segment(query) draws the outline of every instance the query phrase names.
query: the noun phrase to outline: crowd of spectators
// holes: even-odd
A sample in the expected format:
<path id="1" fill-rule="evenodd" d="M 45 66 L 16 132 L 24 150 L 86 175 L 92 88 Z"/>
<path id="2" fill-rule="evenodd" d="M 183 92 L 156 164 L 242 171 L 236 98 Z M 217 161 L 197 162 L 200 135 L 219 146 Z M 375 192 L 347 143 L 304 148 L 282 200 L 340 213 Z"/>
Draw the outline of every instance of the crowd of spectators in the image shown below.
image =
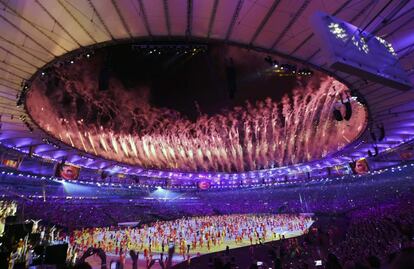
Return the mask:
<path id="1" fill-rule="evenodd" d="M 414 226 L 414 209 L 410 201 L 402 203 L 394 204 L 389 204 L 375 208 L 369 208 L 364 211 L 361 210 L 351 213 L 351 221 L 348 227 L 345 239 L 331 248 L 338 258 L 345 264 L 349 261 L 357 261 L 361 257 L 370 257 L 371 261 L 377 259 L 372 257 L 378 257 L 382 260 L 390 254 L 399 251 L 404 248 L 413 246 Z"/>

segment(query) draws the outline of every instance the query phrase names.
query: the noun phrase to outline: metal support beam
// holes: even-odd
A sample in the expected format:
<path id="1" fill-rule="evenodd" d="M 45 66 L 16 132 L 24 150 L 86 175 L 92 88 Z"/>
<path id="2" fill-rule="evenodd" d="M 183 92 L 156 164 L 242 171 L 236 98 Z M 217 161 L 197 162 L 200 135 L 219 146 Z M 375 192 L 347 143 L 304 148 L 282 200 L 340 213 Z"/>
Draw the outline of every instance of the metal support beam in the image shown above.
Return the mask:
<path id="1" fill-rule="evenodd" d="M 368 2 L 355 16 L 351 18 L 350 22 L 352 23 L 358 19 L 369 10 L 379 1 L 376 0 L 372 0 Z"/>
<path id="2" fill-rule="evenodd" d="M 57 46 L 63 50 L 63 51 L 68 52 L 68 50 L 62 46 L 61 47 L 60 43 L 53 39 L 48 35 L 44 32 L 44 30 L 39 27 L 25 17 L 21 15 L 14 9 L 2 0 L 0 2 L 15 15 L 15 16 L 24 21 L 30 25 L 44 36 L 54 43 Z"/>
<path id="3" fill-rule="evenodd" d="M 7 61 L 4 58 L 3 61 L 0 62 L 4 65 L 5 65 L 9 66 L 19 71 L 20 72 L 27 74 L 28 77 L 32 76 L 32 72 L 28 72 L 28 71 L 23 69 L 18 65 L 16 65 Z"/>
<path id="4" fill-rule="evenodd" d="M 306 44 L 314 35 L 314 33 L 311 33 L 296 47 L 289 53 L 292 54 L 296 52 Z M 348 0 L 339 7 L 332 15 L 332 16 L 336 16 L 345 8 L 354 0 Z"/>
<path id="5" fill-rule="evenodd" d="M 370 31 L 370 34 L 375 35 L 382 29 L 387 26 L 398 13 L 411 1 L 409 0 L 401 0 L 403 1 L 399 2 L 397 6 L 393 8 L 393 10 L 384 18 L 381 21 L 375 28 Z"/>
<path id="6" fill-rule="evenodd" d="M 300 7 L 296 12 L 294 16 L 290 21 L 288 24 L 274 42 L 271 47 L 272 49 L 278 45 L 278 44 L 294 24 L 296 21 L 302 14 L 305 10 L 308 5 L 309 5 L 310 1 L 311 0 L 307 0 L 303 2 L 303 3 Z"/>
<path id="7" fill-rule="evenodd" d="M 296 46 L 290 53 L 290 55 L 295 53 L 296 52 L 306 44 L 314 35 L 314 33 L 309 34 L 298 46 Z"/>
<path id="8" fill-rule="evenodd" d="M 90 6 L 94 12 L 94 13 L 97 17 L 99 21 L 102 25 L 104 28 L 106 32 L 111 38 L 111 39 L 115 39 L 114 38 L 112 34 L 102 18 L 98 11 L 95 7 L 92 1 L 90 0 L 88 0 L 88 2 Z"/>
<path id="9" fill-rule="evenodd" d="M 249 43 L 249 45 L 252 45 L 254 43 L 258 36 L 261 32 L 268 21 L 273 14 L 275 10 L 280 3 L 282 1 L 278 0 L 275 0 L 265 16 L 261 22 L 259 26 L 256 30 Z"/>
<path id="10" fill-rule="evenodd" d="M 61 0 L 58 0 L 58 2 L 62 7 L 70 16 L 77 24 L 88 36 L 94 43 L 96 43 L 98 42 L 89 32 L 79 21 L 69 9 L 63 4 Z"/>
<path id="11" fill-rule="evenodd" d="M 25 63 L 29 66 L 36 69 L 36 70 L 41 67 L 39 66 L 37 66 L 25 59 L 20 55 L 18 55 L 4 47 L 0 46 L 0 49 L 3 50 L 7 53 L 20 60 Z"/>
<path id="12" fill-rule="evenodd" d="M 187 24 L 185 36 L 190 37 L 192 34 L 192 28 L 193 10 L 193 0 L 187 0 Z"/>
<path id="13" fill-rule="evenodd" d="M 394 0 L 389 0 L 387 4 L 370 20 L 365 26 L 365 27 L 361 29 L 361 32 L 365 32 L 370 25 L 380 16 L 382 12 L 383 12 L 391 5 Z"/>
<path id="14" fill-rule="evenodd" d="M 231 22 L 226 33 L 225 40 L 226 42 L 230 37 L 231 35 L 235 24 L 237 20 L 241 9 L 244 2 L 244 0 L 239 0 L 237 4 L 236 8 L 233 14 Z"/>
<path id="15" fill-rule="evenodd" d="M 20 87 L 21 83 L 15 81 L 2 77 L 0 77 L 0 81 L 4 81 L 4 82 L 12 84 L 18 87 Z"/>
<path id="16" fill-rule="evenodd" d="M 36 40 L 30 35 L 24 31 L 17 25 L 12 22 L 8 19 L 2 15 L 0 15 L 0 19 L 1 18 L 15 29 L 19 32 L 23 34 L 23 35 L 34 43 L 45 51 L 45 52 L 53 57 L 57 56 L 56 55 L 50 52 L 49 49 L 44 46 L 44 45 L 40 43 Z"/>
<path id="17" fill-rule="evenodd" d="M 149 24 L 147 14 L 146 15 L 145 7 L 142 0 L 137 0 L 137 1 L 139 5 L 141 14 L 143 19 L 144 25 L 149 36 L 152 36 L 152 33 Z"/>
<path id="18" fill-rule="evenodd" d="M 411 22 L 414 21 L 414 16 L 412 16 L 402 22 L 402 23 L 400 22 L 395 29 L 389 31 L 389 32 L 382 36 L 385 39 L 389 38 L 391 36 L 398 31 L 401 27 L 401 25 L 406 25 Z M 389 21 L 387 25 L 389 26 L 390 25 L 404 17 L 408 14 L 412 14 L 414 10 L 414 7 L 411 8 L 407 10 L 403 13 Z"/>
<path id="19" fill-rule="evenodd" d="M 119 17 L 124 28 L 128 34 L 130 38 L 133 36 L 129 27 L 124 17 L 123 16 L 121 11 L 118 5 L 117 1 L 113 0 L 111 0 L 112 3 L 115 8 L 115 10 L 118 16 Z"/>
<path id="20" fill-rule="evenodd" d="M 306 62 L 310 62 L 314 57 L 315 56 L 322 50 L 319 48 L 315 51 L 315 52 L 310 55 L 306 60 Z"/>
<path id="21" fill-rule="evenodd" d="M 49 11 L 39 0 L 35 0 L 35 1 L 41 8 L 56 24 L 72 39 L 74 43 L 80 47 L 82 47 L 82 46 L 76 38 L 60 23 Z"/>
<path id="22" fill-rule="evenodd" d="M 45 64 L 49 61 L 44 59 L 43 59 L 38 56 L 38 54 L 37 54 L 31 50 L 25 48 L 24 45 L 24 44 L 21 46 L 13 42 L 8 39 L 3 37 L 4 36 L 0 36 L 0 40 L 1 40 L 15 47 L 20 50 L 24 51 L 27 54 L 36 59 L 44 64 Z"/>
<path id="23" fill-rule="evenodd" d="M 208 29 L 207 38 L 209 38 L 211 34 L 215 19 L 216 14 L 219 1 L 220 0 L 215 0 L 213 5 L 212 12 L 211 12 L 209 24 Z"/>
<path id="24" fill-rule="evenodd" d="M 167 32 L 170 37 L 171 34 L 171 28 L 169 12 L 168 0 L 163 0 L 164 12 L 165 20 L 166 24 Z"/>
<path id="25" fill-rule="evenodd" d="M 9 70 L 3 68 L 3 65 L 0 65 L 0 71 L 4 72 L 8 74 L 16 77 L 22 80 L 23 80 L 27 79 L 23 77 L 13 72 L 12 72 Z"/>

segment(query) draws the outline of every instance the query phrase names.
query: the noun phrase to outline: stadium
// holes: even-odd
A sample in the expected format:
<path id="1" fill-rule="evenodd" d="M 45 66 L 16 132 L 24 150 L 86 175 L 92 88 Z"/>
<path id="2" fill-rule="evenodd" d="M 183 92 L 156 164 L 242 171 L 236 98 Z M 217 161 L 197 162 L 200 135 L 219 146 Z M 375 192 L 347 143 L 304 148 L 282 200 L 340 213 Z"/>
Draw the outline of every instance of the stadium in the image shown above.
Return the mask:
<path id="1" fill-rule="evenodd" d="M 414 180 L 414 96 L 413 92 L 414 2 L 386 0 L 294 0 L 0 0 L 0 153 L 0 268 L 210 268 L 393 268 L 410 268 L 414 262 Z"/>

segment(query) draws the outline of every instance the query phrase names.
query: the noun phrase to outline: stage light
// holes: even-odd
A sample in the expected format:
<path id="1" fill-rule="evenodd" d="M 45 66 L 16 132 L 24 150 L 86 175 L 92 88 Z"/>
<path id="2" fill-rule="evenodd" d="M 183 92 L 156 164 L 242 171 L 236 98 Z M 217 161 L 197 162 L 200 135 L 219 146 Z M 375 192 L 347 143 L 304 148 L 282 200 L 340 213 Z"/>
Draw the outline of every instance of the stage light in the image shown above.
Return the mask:
<path id="1" fill-rule="evenodd" d="M 342 121 L 343 119 L 342 115 L 340 111 L 338 109 L 334 108 L 333 113 L 334 117 L 336 120 L 337 121 Z"/>

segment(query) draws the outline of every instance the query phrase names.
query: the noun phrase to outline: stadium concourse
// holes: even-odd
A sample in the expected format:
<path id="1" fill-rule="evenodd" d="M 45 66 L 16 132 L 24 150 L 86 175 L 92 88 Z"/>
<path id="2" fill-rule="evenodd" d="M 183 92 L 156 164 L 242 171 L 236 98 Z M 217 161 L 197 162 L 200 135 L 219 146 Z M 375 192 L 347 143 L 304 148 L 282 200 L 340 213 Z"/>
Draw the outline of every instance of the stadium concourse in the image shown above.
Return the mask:
<path id="1" fill-rule="evenodd" d="M 387 0 L 295 1 L 277 0 L 0 0 L 0 268 L 99 268 L 103 269 L 172 268 L 214 269 L 347 268 L 411 268 L 414 263 L 414 96 L 413 92 L 414 2 Z"/>

